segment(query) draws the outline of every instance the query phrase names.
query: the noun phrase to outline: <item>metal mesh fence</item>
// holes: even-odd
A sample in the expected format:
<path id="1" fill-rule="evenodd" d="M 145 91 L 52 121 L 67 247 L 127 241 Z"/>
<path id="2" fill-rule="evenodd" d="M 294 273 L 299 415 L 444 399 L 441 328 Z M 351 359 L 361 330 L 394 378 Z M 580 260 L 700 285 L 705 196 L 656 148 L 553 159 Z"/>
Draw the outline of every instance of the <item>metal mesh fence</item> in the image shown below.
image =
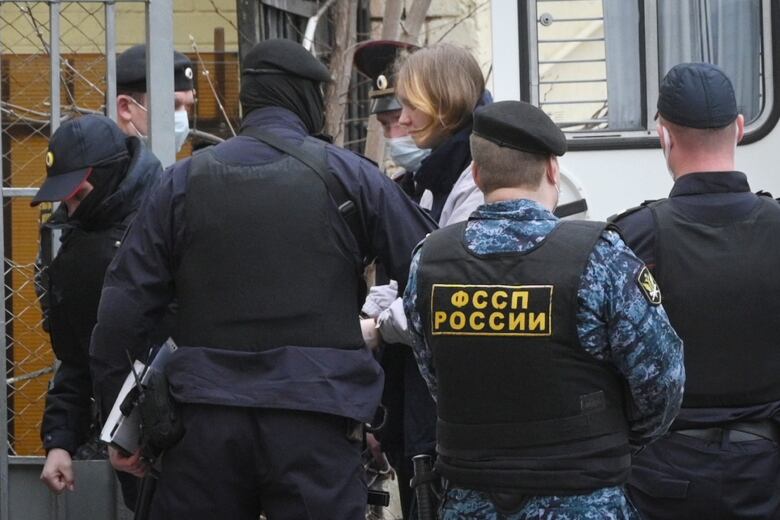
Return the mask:
<path id="1" fill-rule="evenodd" d="M 105 5 L 100 2 L 79 3 L 65 2 L 58 5 L 59 37 L 52 43 L 52 21 L 50 5 L 44 2 L 3 2 L 0 6 L 0 48 L 2 130 L 4 254 L 6 374 L 8 381 L 8 444 L 11 455 L 42 455 L 39 431 L 44 399 L 55 364 L 47 333 L 41 327 L 42 318 L 37 296 L 46 289 L 35 287 L 35 261 L 39 247 L 39 226 L 52 210 L 50 206 L 30 207 L 30 198 L 45 177 L 44 158 L 49 133 L 52 108 L 66 118 L 89 112 L 103 112 L 106 86 L 105 73 Z M 51 52 L 60 55 L 60 107 L 51 94 Z"/>
<path id="2" fill-rule="evenodd" d="M 53 10 L 49 2 L 0 1 L 0 126 L 2 142 L 2 175 L 3 187 L 2 242 L 4 258 L 6 379 L 7 398 L 8 454 L 13 455 L 42 455 L 40 428 L 46 394 L 56 363 L 47 333 L 43 330 L 39 298 L 46 288 L 35 286 L 35 262 L 40 246 L 40 225 L 53 212 L 50 204 L 30 207 L 30 200 L 45 178 L 44 158 L 51 129 L 51 113 L 60 114 L 60 121 L 87 113 L 106 113 L 106 52 L 122 52 L 129 44 L 119 44 L 116 49 L 107 50 L 107 9 L 111 8 L 117 25 L 136 29 L 144 8 L 141 2 L 92 0 L 83 2 L 58 1 Z M 181 48 L 193 61 L 197 94 L 196 107 L 190 117 L 192 126 L 196 131 L 179 154 L 180 158 L 189 155 L 193 148 L 213 142 L 213 136 L 228 138 L 239 124 L 238 91 L 238 53 L 224 50 L 224 32 L 230 21 L 214 4 L 214 41 L 195 42 L 191 48 Z M 52 96 L 52 53 L 59 56 L 59 96 Z M 197 45 L 210 50 L 204 52 L 197 50 Z M 52 42 L 52 31 L 60 36 Z M 52 25 L 52 11 L 57 14 Z"/>

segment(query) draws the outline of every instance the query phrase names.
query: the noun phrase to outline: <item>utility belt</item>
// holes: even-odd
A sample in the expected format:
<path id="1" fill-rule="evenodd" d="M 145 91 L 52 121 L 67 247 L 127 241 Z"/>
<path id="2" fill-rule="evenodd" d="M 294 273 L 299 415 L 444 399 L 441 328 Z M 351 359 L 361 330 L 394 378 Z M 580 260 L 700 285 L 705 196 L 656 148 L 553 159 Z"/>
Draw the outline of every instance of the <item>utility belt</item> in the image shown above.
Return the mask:
<path id="1" fill-rule="evenodd" d="M 720 442 L 727 440 L 732 443 L 747 442 L 761 440 L 769 440 L 780 444 L 780 426 L 775 421 L 769 420 L 754 422 L 735 422 L 716 427 L 689 429 L 674 430 L 670 432 L 684 436 L 712 442 Z"/>

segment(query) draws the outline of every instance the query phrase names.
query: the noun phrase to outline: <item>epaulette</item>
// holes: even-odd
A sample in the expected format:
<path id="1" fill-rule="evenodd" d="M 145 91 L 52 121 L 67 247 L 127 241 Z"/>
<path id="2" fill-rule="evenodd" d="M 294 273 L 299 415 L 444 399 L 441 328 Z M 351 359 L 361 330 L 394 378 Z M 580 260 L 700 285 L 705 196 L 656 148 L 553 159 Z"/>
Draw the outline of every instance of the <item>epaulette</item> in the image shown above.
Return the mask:
<path id="1" fill-rule="evenodd" d="M 760 190 L 755 193 L 758 196 L 763 196 L 771 198 L 773 198 L 772 194 L 769 192 L 764 190 Z M 774 199 L 779 201 L 780 201 L 780 199 Z"/>
<path id="2" fill-rule="evenodd" d="M 607 218 L 606 221 L 609 223 L 613 223 L 617 221 L 641 210 L 645 208 L 649 205 L 664 199 L 656 199 L 652 200 L 646 200 L 639 205 L 634 207 L 623 210 Z"/>

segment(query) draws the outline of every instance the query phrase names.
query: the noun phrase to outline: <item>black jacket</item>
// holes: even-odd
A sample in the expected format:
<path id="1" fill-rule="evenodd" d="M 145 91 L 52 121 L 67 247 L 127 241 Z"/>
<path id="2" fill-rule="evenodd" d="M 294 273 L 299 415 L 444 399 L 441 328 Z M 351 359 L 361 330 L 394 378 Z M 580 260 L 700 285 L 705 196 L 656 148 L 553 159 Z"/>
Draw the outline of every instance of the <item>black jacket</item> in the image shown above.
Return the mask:
<path id="1" fill-rule="evenodd" d="M 82 220 L 70 219 L 62 208 L 44 226 L 48 229 L 59 228 L 62 232 L 60 249 L 41 279 L 48 297 L 43 310 L 48 316 L 53 349 L 61 364 L 55 375 L 47 396 L 41 431 L 44 449 L 62 448 L 73 454 L 88 438 L 89 427 L 92 421 L 91 412 L 92 384 L 89 369 L 89 347 L 92 330 L 96 322 L 98 306 L 105 272 L 123 238 L 124 234 L 146 195 L 157 184 L 162 174 L 161 164 L 136 138 L 132 137 L 127 139 L 131 155 L 130 162 L 117 166 L 127 170 L 115 172 L 124 178 L 114 191 L 95 207 Z"/>

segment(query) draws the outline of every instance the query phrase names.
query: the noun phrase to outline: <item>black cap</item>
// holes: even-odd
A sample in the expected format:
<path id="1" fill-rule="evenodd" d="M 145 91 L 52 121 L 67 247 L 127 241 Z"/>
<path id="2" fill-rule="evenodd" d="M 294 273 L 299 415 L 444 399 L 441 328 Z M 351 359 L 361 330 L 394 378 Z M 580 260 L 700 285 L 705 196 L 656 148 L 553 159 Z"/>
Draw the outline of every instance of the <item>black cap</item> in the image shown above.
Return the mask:
<path id="1" fill-rule="evenodd" d="M 401 110 L 401 106 L 395 96 L 395 83 L 394 70 L 396 61 L 406 53 L 412 52 L 420 48 L 412 44 L 404 42 L 389 40 L 367 41 L 357 47 L 353 59 L 355 67 L 362 73 L 372 79 L 372 90 L 368 93 L 371 99 L 370 112 L 372 114 L 397 110 Z"/>
<path id="2" fill-rule="evenodd" d="M 302 46 L 294 41 L 286 39 L 270 39 L 258 43 L 248 52 L 243 61 L 243 74 L 287 74 L 319 82 L 329 82 L 331 79 L 329 70 L 315 57 Z"/>
<path id="3" fill-rule="evenodd" d="M 710 128 L 721 128 L 733 122 L 738 114 L 736 99 L 732 83 L 723 71 L 715 65 L 704 63 L 683 63 L 675 66 L 668 72 L 661 82 L 657 107 L 660 115 L 670 122 L 686 127 L 703 129 Z"/>
<path id="4" fill-rule="evenodd" d="M 126 50 L 117 56 L 116 63 L 116 83 L 118 91 L 124 91 L 144 93 L 147 91 L 146 80 L 146 45 L 136 45 Z M 186 91 L 194 89 L 193 77 L 194 77 L 192 62 L 188 57 L 174 50 L 174 91 Z"/>
<path id="5" fill-rule="evenodd" d="M 499 101 L 477 109 L 474 113 L 473 130 L 474 134 L 493 142 L 503 147 L 508 147 L 527 152 L 547 155 L 552 154 L 559 156 L 565 154 L 567 147 L 565 135 L 551 119 L 540 109 L 533 105 L 518 101 Z"/>
<path id="6" fill-rule="evenodd" d="M 69 198 L 89 175 L 93 167 L 112 162 L 128 153 L 126 142 L 127 137 L 112 120 L 104 116 L 91 114 L 64 122 L 50 138 L 45 160 L 47 172 L 46 179 L 31 202 L 32 207 L 44 201 L 59 201 Z"/>

